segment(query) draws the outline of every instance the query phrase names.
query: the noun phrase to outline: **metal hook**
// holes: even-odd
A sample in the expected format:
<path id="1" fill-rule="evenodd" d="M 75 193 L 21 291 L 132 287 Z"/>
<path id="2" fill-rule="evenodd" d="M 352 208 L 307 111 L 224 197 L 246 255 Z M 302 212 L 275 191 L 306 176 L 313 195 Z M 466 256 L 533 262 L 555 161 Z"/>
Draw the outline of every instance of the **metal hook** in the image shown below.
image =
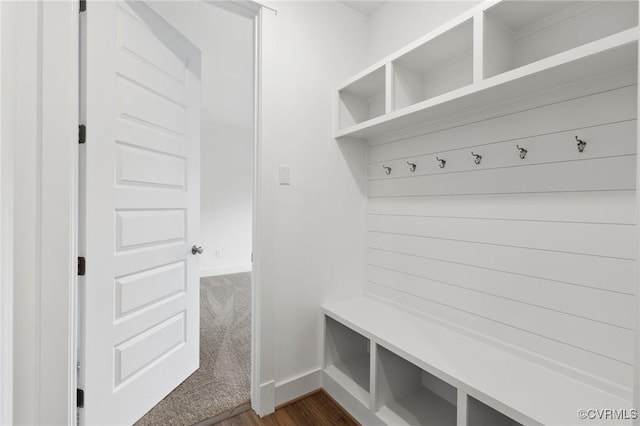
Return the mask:
<path id="1" fill-rule="evenodd" d="M 415 172 L 417 165 L 414 163 L 410 163 L 412 162 L 407 161 L 407 163 L 410 167 L 409 168 L 411 172 Z"/>
<path id="2" fill-rule="evenodd" d="M 437 161 L 439 162 L 439 166 L 440 168 L 444 168 L 446 164 L 446 160 L 445 159 L 441 159 L 436 156 Z"/>
<path id="3" fill-rule="evenodd" d="M 471 152 L 471 155 L 474 156 L 474 161 L 476 165 L 479 165 L 481 163 L 482 157 L 481 155 Z"/>
<path id="4" fill-rule="evenodd" d="M 519 145 L 517 145 L 517 149 L 519 150 L 519 155 L 521 159 L 525 159 L 526 156 L 528 151 L 523 147 L 519 147 Z"/>
<path id="5" fill-rule="evenodd" d="M 575 138 L 577 142 L 577 147 L 579 152 L 582 153 L 584 150 L 587 144 L 586 142 L 578 138 L 578 136 L 575 136 Z"/>
<path id="6" fill-rule="evenodd" d="M 391 167 L 389 167 L 385 165 L 381 166 L 385 169 L 385 173 L 388 175 L 390 175 L 392 170 Z"/>

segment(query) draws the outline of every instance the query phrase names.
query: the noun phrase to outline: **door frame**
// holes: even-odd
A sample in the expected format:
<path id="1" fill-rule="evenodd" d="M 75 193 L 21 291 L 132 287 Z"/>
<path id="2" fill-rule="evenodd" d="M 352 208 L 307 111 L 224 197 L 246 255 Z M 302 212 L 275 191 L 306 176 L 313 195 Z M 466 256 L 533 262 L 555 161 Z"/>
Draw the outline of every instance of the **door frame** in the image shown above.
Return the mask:
<path id="1" fill-rule="evenodd" d="M 0 337 L 3 341 L 14 341 L 16 327 L 25 320 L 36 333 L 27 353 L 13 354 L 14 345 L 3 345 L 0 354 L 0 420 L 2 424 L 12 424 L 17 411 L 32 413 L 32 423 L 77 424 L 76 394 L 77 368 L 77 316 L 78 196 L 79 52 L 79 0 L 56 2 L 40 0 L 33 7 L 36 13 L 19 14 L 15 8 L 0 4 L 3 19 L 17 18 L 16 24 L 1 29 L 3 48 L 0 55 L 2 66 L 2 105 L 19 102 L 18 88 L 24 78 L 21 73 L 5 65 L 18 58 L 29 58 L 37 69 L 37 97 L 25 112 L 18 107 L 2 111 L 0 147 L 0 184 L 2 188 L 0 199 L 0 256 L 3 265 L 11 265 L 0 270 Z M 261 357 L 265 352 L 264 338 L 272 336 L 271 324 L 262 325 L 261 312 L 270 310 L 269 298 L 260 291 L 263 276 L 261 260 L 265 238 L 260 178 L 263 164 L 261 144 L 262 86 L 261 26 L 262 6 L 252 0 L 214 2 L 235 13 L 253 19 L 255 32 L 254 55 L 254 175 L 252 295 L 251 386 L 252 407 L 262 416 L 274 410 L 273 393 L 264 392 L 262 372 L 271 377 L 271 368 L 261 369 L 261 360 L 269 363 L 271 356 Z M 14 228 L 13 217 L 15 198 L 13 191 L 21 190 L 19 182 L 13 182 L 13 169 L 19 169 L 25 165 L 30 166 L 35 177 L 36 204 L 34 213 L 37 239 L 28 259 L 16 252 L 10 237 L 17 243 L 23 230 Z M 15 162 L 14 149 L 23 129 L 37 129 L 36 154 L 24 164 Z M 10 297 L 24 284 L 33 288 L 33 312 L 23 313 L 17 300 Z M 11 379 L 21 369 L 31 369 L 34 379 L 22 385 L 22 390 L 17 393 Z M 13 283 L 13 274 L 28 267 L 37 271 L 32 283 Z M 17 47 L 26 30 L 20 28 L 38 28 L 37 43 Z M 5 49 L 6 39 L 11 39 L 12 45 Z M 13 72 L 7 82 L 6 68 Z"/>
<path id="2" fill-rule="evenodd" d="M 3 268 L 3 293 L 14 293 L 10 308 L 4 300 L 3 312 L 13 311 L 13 315 L 2 326 L 3 330 L 11 329 L 13 334 L 10 351 L 21 351 L 12 355 L 9 383 L 14 382 L 10 389 L 3 378 L 3 404 L 11 404 L 10 425 L 23 412 L 30 423 L 75 423 L 75 379 L 75 342 L 73 338 L 75 327 L 76 242 L 77 216 L 77 125 L 78 1 L 54 2 L 39 1 L 31 4 L 2 4 L 2 19 L 15 22 L 2 29 L 3 40 L 2 63 L 12 65 L 3 69 L 2 97 L 4 110 L 2 135 L 3 163 L 10 162 L 17 175 L 3 167 L 2 174 L 13 173 L 2 185 L 12 183 L 13 190 L 2 194 L 2 224 L 12 224 L 13 240 L 8 253 L 3 253 L 3 263 L 6 258 L 13 269 L 8 278 Z M 16 204 L 20 192 L 30 200 L 21 221 L 13 220 L 14 209 L 24 207 Z M 29 145 L 28 151 L 18 155 L 20 143 Z M 18 181 L 18 175 L 25 177 L 28 182 Z M 29 335 L 22 335 L 20 330 L 27 330 Z"/>
<path id="3" fill-rule="evenodd" d="M 12 154 L 9 133 L 7 126 L 12 120 L 3 101 L 0 105 L 0 259 L 0 342 L 8 342 L 13 341 L 13 306 L 12 269 L 13 257 L 12 253 L 13 239 L 13 216 L 12 212 L 13 186 L 13 177 Z M 12 346 L 4 343 L 0 345 L 0 424 L 12 424 L 13 400 L 12 396 L 13 380 L 13 359 Z M 8 92 L 5 86 L 7 68 L 10 62 L 2 58 L 5 49 L 0 49 L 3 53 L 0 57 L 0 99 L 5 100 L 4 95 Z M 0 25 L 0 46 L 7 46 L 6 38 L 9 34 L 5 32 L 4 25 Z M 0 23 L 2 22 L 3 10 L 7 5 L 0 3 Z"/>

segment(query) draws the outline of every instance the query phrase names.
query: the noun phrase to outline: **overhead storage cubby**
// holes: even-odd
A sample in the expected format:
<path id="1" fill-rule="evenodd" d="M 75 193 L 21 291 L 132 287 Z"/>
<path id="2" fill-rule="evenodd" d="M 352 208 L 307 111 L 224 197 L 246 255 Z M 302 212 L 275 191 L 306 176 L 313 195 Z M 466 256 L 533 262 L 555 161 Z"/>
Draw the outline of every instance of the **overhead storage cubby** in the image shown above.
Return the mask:
<path id="1" fill-rule="evenodd" d="M 370 391 L 370 340 L 329 317 L 326 317 L 325 370 L 335 381 L 339 383 L 361 402 L 368 406 Z"/>
<path id="2" fill-rule="evenodd" d="M 634 27 L 638 25 L 638 3 L 634 1 L 504 1 L 484 11 L 483 54 L 483 78 L 488 78 L 534 62 Z"/>
<path id="3" fill-rule="evenodd" d="M 497 2 L 482 2 L 455 19 L 403 48 L 344 83 L 338 91 L 338 122 L 336 138 L 345 137 L 367 139 L 393 133 L 404 128 L 416 126 L 427 126 L 457 117 L 462 117 L 479 110 L 503 109 L 507 103 L 513 108 L 516 103 L 524 105 L 545 91 L 563 88 L 562 97 L 579 91 L 588 92 L 594 84 L 634 84 L 638 52 L 638 2 L 629 0 L 605 1 L 553 1 L 506 0 Z"/>
<path id="4" fill-rule="evenodd" d="M 456 404 L 457 392 L 456 388 L 432 375 L 381 346 L 377 346 L 377 399 L 376 404 L 377 416 L 387 424 L 394 425 L 456 426 Z"/>
<path id="5" fill-rule="evenodd" d="M 343 128 L 362 123 L 385 113 L 385 67 L 382 67 L 356 80 L 339 90 L 339 128 Z"/>
<path id="6" fill-rule="evenodd" d="M 393 109 L 397 110 L 437 96 L 473 83 L 473 20 L 468 20 L 462 24 L 428 41 L 393 61 Z"/>

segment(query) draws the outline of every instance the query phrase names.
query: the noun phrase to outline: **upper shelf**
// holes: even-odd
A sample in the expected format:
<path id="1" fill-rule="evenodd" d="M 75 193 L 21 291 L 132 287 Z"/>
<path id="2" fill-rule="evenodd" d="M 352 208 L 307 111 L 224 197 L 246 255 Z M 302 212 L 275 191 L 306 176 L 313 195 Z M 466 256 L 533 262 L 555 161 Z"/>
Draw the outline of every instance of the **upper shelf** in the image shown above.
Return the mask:
<path id="1" fill-rule="evenodd" d="M 517 1 L 485 2 L 353 78 L 338 91 L 338 127 L 335 138 L 353 137 L 366 138 L 449 117 L 625 69 L 636 67 L 638 56 L 638 3 L 634 1 Z"/>

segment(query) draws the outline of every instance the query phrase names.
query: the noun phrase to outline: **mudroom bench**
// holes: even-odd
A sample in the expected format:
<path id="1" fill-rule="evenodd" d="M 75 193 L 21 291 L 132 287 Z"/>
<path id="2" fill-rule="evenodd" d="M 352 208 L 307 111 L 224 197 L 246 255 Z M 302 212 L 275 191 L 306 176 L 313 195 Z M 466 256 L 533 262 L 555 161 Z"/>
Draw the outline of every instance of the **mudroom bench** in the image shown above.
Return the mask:
<path id="1" fill-rule="evenodd" d="M 555 371 L 545 366 L 435 322 L 370 297 L 360 297 L 323 306 L 324 343 L 323 388 L 363 425 L 430 425 L 439 426 L 574 425 L 631 424 L 631 401 L 604 391 Z M 605 414 L 606 409 L 619 411 Z"/>

